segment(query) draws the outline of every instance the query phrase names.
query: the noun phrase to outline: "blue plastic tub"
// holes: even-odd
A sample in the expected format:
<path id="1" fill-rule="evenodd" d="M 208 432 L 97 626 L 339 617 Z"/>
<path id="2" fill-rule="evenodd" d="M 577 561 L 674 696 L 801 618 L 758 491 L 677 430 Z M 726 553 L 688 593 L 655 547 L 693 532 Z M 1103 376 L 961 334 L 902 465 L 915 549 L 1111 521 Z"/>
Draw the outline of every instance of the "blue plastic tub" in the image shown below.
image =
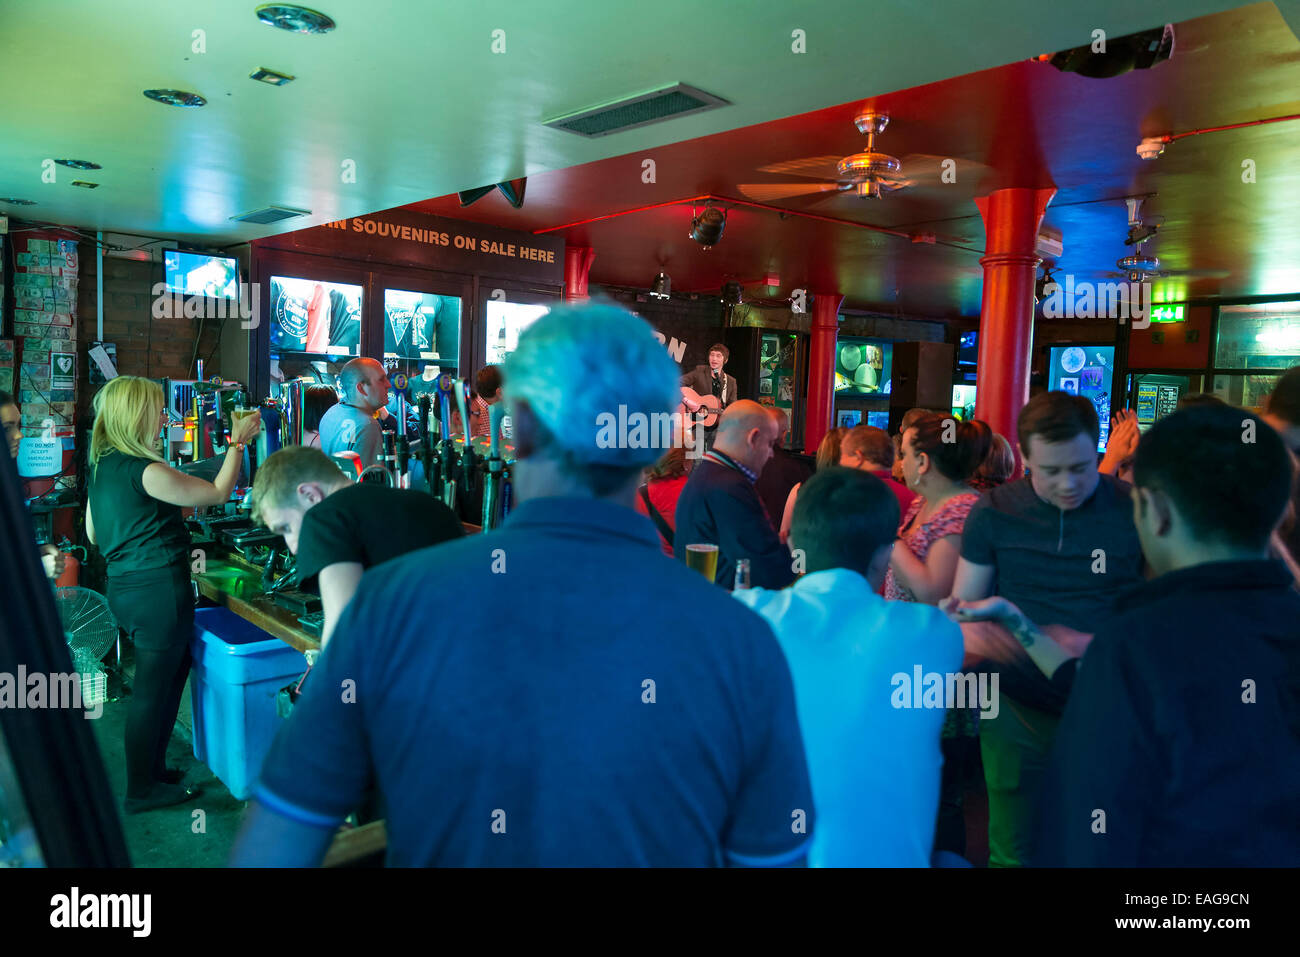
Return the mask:
<path id="1" fill-rule="evenodd" d="M 194 756 L 212 770 L 238 800 L 248 799 L 282 719 L 277 716 L 276 697 L 278 691 L 306 669 L 304 655 L 224 607 L 197 609 L 195 616 L 191 696 L 192 704 Z"/>

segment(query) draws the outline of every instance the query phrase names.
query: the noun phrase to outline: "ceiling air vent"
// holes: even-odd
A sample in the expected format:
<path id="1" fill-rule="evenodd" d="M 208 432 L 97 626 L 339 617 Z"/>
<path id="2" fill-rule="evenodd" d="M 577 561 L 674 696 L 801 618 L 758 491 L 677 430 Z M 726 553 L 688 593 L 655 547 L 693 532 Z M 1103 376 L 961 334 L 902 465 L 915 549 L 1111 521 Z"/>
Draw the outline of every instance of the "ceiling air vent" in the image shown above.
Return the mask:
<path id="1" fill-rule="evenodd" d="M 235 217 L 231 217 L 232 221 L 244 222 L 258 224 L 269 224 L 279 222 L 287 219 L 310 214 L 310 210 L 305 210 L 272 205 L 267 207 L 249 212 Z"/>
<path id="2" fill-rule="evenodd" d="M 588 137 L 596 137 L 621 132 L 664 120 L 682 116 L 730 104 L 726 100 L 681 83 L 669 87 L 623 99 L 600 106 L 544 121 L 544 125 Z"/>

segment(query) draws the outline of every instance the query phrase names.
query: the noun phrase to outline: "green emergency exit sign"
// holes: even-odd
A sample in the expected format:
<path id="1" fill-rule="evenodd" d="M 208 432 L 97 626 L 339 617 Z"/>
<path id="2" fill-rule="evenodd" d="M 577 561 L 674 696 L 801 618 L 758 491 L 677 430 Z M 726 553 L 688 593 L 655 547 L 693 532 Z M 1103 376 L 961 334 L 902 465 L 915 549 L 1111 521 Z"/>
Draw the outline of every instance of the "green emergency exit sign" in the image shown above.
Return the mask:
<path id="1" fill-rule="evenodd" d="M 1157 305 L 1152 307 L 1151 316 L 1151 322 L 1179 322 L 1184 320 L 1184 306 L 1180 305 Z"/>

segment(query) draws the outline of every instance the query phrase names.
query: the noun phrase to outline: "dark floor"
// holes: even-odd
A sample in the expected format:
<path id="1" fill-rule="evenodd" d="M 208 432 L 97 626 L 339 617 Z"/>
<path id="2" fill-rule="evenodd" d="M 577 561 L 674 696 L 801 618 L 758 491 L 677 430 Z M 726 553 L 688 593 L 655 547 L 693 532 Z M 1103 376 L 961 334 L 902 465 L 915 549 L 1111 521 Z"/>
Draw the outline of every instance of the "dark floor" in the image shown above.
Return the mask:
<path id="1" fill-rule="evenodd" d="M 120 697 L 104 705 L 101 716 L 92 723 L 121 819 L 132 862 L 138 867 L 225 867 L 248 802 L 236 800 L 207 767 L 195 760 L 189 735 L 190 699 L 187 687 L 168 752 L 167 765 L 186 771 L 185 785 L 201 785 L 203 791 L 195 800 L 183 805 L 132 815 L 121 812 L 125 790 L 124 729 L 129 696 Z M 110 681 L 110 692 L 120 686 L 120 682 Z"/>

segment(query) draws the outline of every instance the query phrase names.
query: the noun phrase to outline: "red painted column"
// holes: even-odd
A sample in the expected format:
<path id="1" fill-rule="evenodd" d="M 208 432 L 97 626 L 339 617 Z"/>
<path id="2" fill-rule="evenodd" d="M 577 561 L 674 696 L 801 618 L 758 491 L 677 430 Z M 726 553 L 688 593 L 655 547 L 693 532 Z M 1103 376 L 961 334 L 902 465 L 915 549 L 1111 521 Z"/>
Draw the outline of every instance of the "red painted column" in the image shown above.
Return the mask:
<path id="1" fill-rule="evenodd" d="M 978 350 L 976 416 L 1007 438 L 1015 451 L 1018 475 L 1022 458 L 1016 436 L 1016 424 L 1019 413 L 1028 400 L 1034 314 L 1033 295 L 1039 259 L 1035 251 L 1037 234 L 1045 211 L 1056 189 L 1008 188 L 975 199 L 986 226 L 986 255 L 980 260 L 984 275 Z"/>
<path id="2" fill-rule="evenodd" d="M 588 278 L 590 269 L 595 257 L 595 250 L 589 247 L 565 246 L 565 302 L 581 302 L 588 299 Z"/>
<path id="3" fill-rule="evenodd" d="M 809 362 L 808 393 L 805 423 L 805 453 L 814 455 L 822 439 L 832 426 L 834 393 L 835 354 L 838 330 L 838 313 L 844 297 L 837 293 L 813 293 Z"/>

